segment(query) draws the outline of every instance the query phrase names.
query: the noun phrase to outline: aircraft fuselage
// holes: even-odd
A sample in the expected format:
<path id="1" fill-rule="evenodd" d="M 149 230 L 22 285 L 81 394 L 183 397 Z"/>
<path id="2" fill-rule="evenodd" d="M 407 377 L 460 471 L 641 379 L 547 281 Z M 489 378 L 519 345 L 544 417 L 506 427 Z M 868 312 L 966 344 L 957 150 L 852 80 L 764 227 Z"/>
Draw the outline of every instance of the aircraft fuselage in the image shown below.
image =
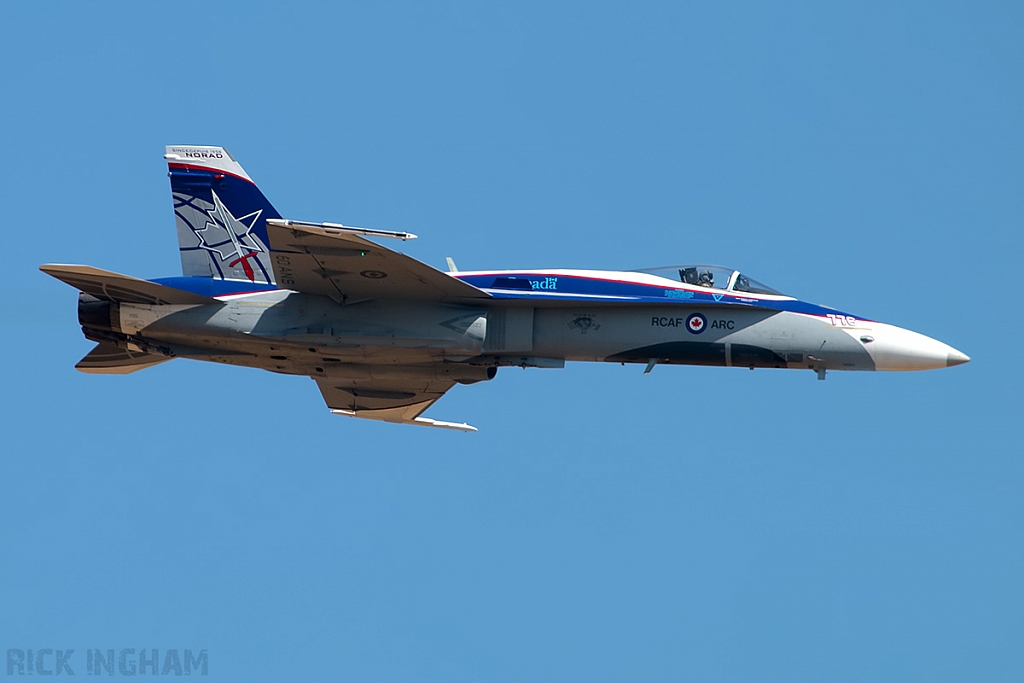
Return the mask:
<path id="1" fill-rule="evenodd" d="M 342 373 L 361 373 L 355 366 L 406 367 L 447 362 L 455 379 L 460 374 L 454 364 L 463 366 L 468 382 L 488 378 L 479 368 L 506 366 L 559 367 L 567 361 L 810 369 L 820 374 L 826 370 L 919 370 L 958 364 L 967 358 L 941 342 L 892 326 L 786 298 L 763 299 L 737 303 L 724 301 L 703 302 L 666 296 L 664 301 L 581 298 L 561 290 L 559 297 L 543 296 L 553 290 L 510 291 L 483 288 L 504 298 L 469 304 L 374 300 L 341 304 L 327 297 L 277 289 L 221 296 L 222 304 L 197 306 L 98 302 L 83 294 L 80 319 L 89 337 L 115 339 L 167 355 L 262 368 L 281 373 L 328 377 Z M 566 277 L 545 275 L 534 281 L 556 286 Z M 488 275 L 493 280 L 530 277 L 519 272 Z M 806 310 L 796 311 L 761 307 L 774 304 Z M 480 286 L 480 277 L 459 274 Z M 182 287 L 184 278 L 173 278 L 175 286 Z M 609 278 L 629 275 L 609 272 Z"/>

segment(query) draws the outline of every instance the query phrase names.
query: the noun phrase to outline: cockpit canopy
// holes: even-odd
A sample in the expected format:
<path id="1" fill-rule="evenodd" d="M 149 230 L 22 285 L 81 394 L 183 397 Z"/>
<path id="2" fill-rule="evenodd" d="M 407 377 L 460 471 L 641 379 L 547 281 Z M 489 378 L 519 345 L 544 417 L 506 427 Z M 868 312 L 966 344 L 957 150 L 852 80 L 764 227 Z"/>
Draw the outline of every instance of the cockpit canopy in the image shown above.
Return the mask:
<path id="1" fill-rule="evenodd" d="M 740 271 L 713 265 L 685 265 L 643 269 L 638 271 L 681 282 L 685 284 L 728 291 L 775 295 L 783 294 L 741 273 Z"/>

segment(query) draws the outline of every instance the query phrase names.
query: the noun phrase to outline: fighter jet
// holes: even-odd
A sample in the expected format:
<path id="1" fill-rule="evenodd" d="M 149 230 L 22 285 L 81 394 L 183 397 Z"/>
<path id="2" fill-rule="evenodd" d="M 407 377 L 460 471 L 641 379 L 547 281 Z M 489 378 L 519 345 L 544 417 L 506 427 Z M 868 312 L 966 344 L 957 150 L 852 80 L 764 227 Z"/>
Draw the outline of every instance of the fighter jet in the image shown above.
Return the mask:
<path id="1" fill-rule="evenodd" d="M 697 264 L 637 271 L 555 269 L 459 272 L 449 257 L 446 273 L 368 238 L 414 240 L 411 233 L 284 219 L 225 148 L 209 146 L 167 146 L 166 151 L 183 276 L 147 280 L 80 265 L 43 265 L 40 270 L 80 290 L 77 315 L 85 337 L 98 344 L 75 367 L 85 373 L 126 374 L 180 357 L 312 377 L 333 414 L 396 423 L 475 431 L 469 424 L 426 418 L 423 413 L 455 385 L 492 380 L 501 366 L 562 368 L 567 360 L 640 364 L 647 375 L 657 364 L 812 370 L 822 380 L 828 370 L 903 371 L 942 368 L 967 363 L 970 358 L 952 347 L 918 333 L 787 296 L 735 269 Z"/>

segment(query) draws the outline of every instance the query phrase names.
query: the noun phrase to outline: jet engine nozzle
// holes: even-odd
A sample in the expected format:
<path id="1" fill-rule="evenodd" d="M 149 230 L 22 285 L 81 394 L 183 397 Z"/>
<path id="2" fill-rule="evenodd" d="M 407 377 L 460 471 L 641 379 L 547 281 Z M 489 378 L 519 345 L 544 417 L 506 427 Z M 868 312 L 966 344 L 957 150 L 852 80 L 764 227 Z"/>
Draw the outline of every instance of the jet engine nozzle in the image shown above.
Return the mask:
<path id="1" fill-rule="evenodd" d="M 84 328 L 89 328 L 109 332 L 120 332 L 120 311 L 117 303 L 99 299 L 83 292 L 79 294 L 78 313 L 79 324 Z"/>

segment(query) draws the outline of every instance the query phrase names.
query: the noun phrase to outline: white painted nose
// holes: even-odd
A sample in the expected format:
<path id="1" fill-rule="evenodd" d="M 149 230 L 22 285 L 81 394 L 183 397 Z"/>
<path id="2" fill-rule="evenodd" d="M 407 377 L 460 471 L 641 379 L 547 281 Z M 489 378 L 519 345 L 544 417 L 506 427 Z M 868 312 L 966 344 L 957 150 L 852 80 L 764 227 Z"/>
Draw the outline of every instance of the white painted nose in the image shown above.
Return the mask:
<path id="1" fill-rule="evenodd" d="M 894 326 L 880 323 L 872 323 L 870 331 L 860 336 L 860 340 L 875 363 L 876 371 L 913 371 L 951 367 L 969 362 L 970 358 L 966 355 L 952 347 L 939 341 L 918 333 Z"/>

